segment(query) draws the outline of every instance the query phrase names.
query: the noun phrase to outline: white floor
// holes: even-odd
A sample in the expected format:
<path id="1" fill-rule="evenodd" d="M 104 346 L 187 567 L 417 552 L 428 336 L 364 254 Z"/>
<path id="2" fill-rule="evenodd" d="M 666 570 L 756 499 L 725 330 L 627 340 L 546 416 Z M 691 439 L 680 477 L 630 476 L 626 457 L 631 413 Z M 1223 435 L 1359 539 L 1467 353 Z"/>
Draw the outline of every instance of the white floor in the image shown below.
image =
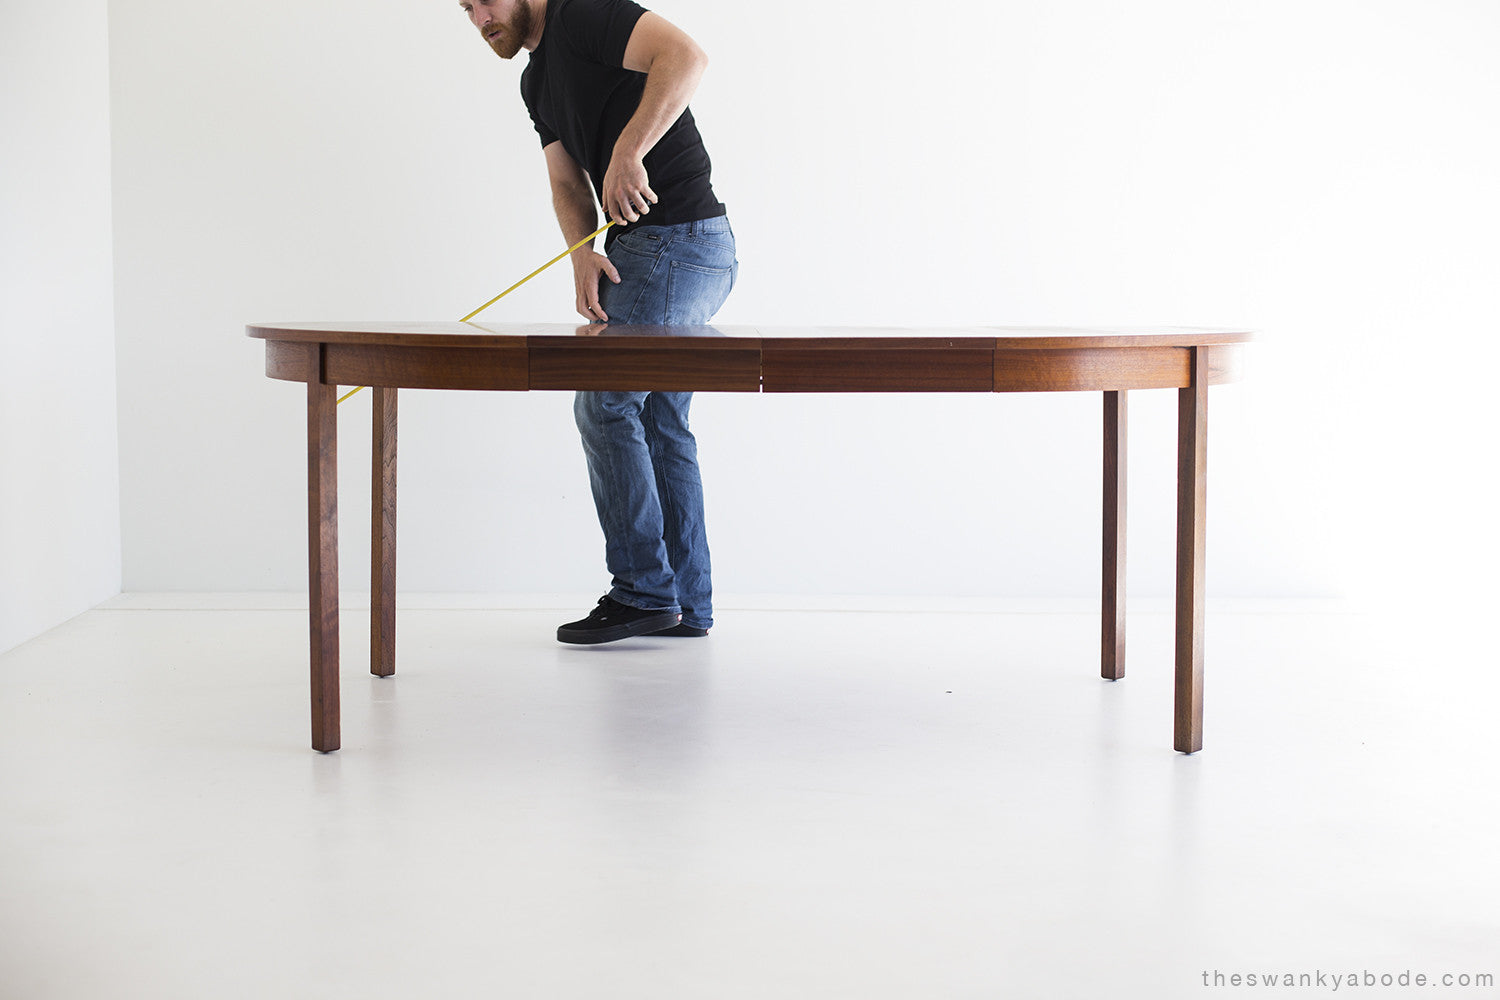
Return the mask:
<path id="1" fill-rule="evenodd" d="M 1481 645 L 1483 626 L 1316 613 L 1214 611 L 1209 620 L 1205 751 L 1189 757 L 1171 752 L 1170 617 L 1134 615 L 1126 681 L 1098 679 L 1096 618 L 1079 614 L 725 612 L 708 640 L 640 640 L 589 649 L 556 645 L 557 612 L 472 610 L 403 611 L 397 678 L 366 674 L 363 613 L 346 613 L 342 751 L 322 756 L 308 750 L 305 612 L 95 610 L 0 658 L 0 1000 L 230 998 L 1063 998 L 1337 994 L 1335 975 L 1500 975 L 1496 654 Z M 1358 984 L 1357 995 L 1495 996 L 1496 985 L 1398 990 Z M 1230 975 L 1308 975 L 1303 989 L 1234 989 Z"/>

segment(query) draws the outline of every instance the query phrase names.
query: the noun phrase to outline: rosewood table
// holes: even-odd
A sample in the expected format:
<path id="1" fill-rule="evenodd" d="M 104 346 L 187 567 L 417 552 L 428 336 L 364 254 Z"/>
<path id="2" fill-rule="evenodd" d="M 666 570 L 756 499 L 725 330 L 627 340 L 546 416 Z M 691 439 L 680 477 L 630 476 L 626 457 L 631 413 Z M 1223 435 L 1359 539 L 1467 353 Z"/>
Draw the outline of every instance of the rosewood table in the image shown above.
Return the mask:
<path id="1" fill-rule="evenodd" d="M 335 393 L 339 385 L 371 387 L 373 395 L 371 638 L 372 674 L 394 675 L 397 389 L 742 391 L 747 392 L 1101 392 L 1103 400 L 1103 475 L 1101 676 L 1114 680 L 1124 677 L 1127 392 L 1163 388 L 1178 389 L 1178 479 L 1175 630 L 1174 749 L 1189 754 L 1202 748 L 1207 389 L 1236 378 L 1246 332 L 1189 328 L 888 330 L 805 328 L 532 325 L 434 322 L 430 323 L 305 323 L 250 325 L 247 335 L 266 341 L 266 375 L 307 384 L 312 748 L 327 753 L 340 747 Z"/>

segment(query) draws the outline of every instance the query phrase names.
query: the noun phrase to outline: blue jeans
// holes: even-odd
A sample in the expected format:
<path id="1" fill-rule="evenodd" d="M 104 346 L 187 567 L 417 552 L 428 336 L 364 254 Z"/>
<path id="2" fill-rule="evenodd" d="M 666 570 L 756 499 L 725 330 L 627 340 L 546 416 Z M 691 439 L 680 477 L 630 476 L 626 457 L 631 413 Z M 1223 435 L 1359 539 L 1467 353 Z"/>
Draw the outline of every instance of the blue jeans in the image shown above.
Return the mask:
<path id="1" fill-rule="evenodd" d="M 592 492 L 606 544 L 606 566 L 613 578 L 610 598 L 638 609 L 681 611 L 685 625 L 707 629 L 712 625 L 711 567 L 704 518 L 704 502 L 695 441 L 688 420 L 692 392 L 578 392 L 574 410 L 587 461 Z M 707 324 L 726 299 L 737 276 L 734 235 L 726 217 L 670 226 L 632 225 L 613 241 L 608 255 L 623 280 L 617 285 L 603 278 L 599 301 L 613 324 Z"/>

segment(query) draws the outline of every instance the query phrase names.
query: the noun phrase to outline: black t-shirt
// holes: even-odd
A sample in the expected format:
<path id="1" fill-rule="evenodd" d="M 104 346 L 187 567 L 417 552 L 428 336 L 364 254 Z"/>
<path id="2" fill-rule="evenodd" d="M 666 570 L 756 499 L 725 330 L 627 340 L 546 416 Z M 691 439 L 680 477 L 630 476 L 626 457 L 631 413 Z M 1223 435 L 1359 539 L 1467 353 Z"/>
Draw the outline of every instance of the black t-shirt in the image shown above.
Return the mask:
<path id="1" fill-rule="evenodd" d="M 597 197 L 602 201 L 602 182 L 618 137 L 639 106 L 646 76 L 622 68 L 625 51 L 636 22 L 647 12 L 631 0 L 549 0 L 542 37 L 520 78 L 521 93 L 543 147 L 560 140 L 568 154 L 588 172 Z M 722 216 L 727 212 L 711 190 L 711 164 L 690 109 L 685 111 L 643 159 L 651 187 L 660 200 L 638 224 L 669 225 Z M 614 226 L 607 234 L 606 245 L 620 228 Z"/>

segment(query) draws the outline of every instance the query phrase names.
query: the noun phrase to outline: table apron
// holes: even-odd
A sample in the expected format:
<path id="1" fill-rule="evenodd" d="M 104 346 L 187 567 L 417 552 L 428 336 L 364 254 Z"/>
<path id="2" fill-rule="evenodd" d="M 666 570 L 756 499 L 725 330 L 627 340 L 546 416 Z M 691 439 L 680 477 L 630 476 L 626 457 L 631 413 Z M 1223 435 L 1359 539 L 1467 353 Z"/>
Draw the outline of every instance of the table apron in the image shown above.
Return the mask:
<path id="1" fill-rule="evenodd" d="M 1157 388 L 1186 388 L 1192 383 L 1192 347 L 1013 348 L 987 349 L 964 346 L 941 350 L 890 348 L 810 349 L 772 344 L 701 351 L 622 346 L 598 351 L 532 345 L 520 340 L 513 346 L 475 348 L 266 341 L 266 374 L 273 379 L 351 386 L 505 391 L 558 390 L 801 392 L 976 392 L 1115 391 Z M 1214 345 L 1196 348 L 1205 356 L 1208 385 L 1232 382 L 1241 378 L 1241 345 Z"/>
<path id="2" fill-rule="evenodd" d="M 1109 348 L 1067 349 L 1010 349 L 995 351 L 994 389 L 998 392 L 1059 391 L 1113 391 L 1159 388 L 1184 388 L 1192 383 L 1192 347 L 1151 347 Z M 1210 385 L 1236 380 L 1239 366 L 1238 344 L 1197 348 L 1205 354 Z"/>

